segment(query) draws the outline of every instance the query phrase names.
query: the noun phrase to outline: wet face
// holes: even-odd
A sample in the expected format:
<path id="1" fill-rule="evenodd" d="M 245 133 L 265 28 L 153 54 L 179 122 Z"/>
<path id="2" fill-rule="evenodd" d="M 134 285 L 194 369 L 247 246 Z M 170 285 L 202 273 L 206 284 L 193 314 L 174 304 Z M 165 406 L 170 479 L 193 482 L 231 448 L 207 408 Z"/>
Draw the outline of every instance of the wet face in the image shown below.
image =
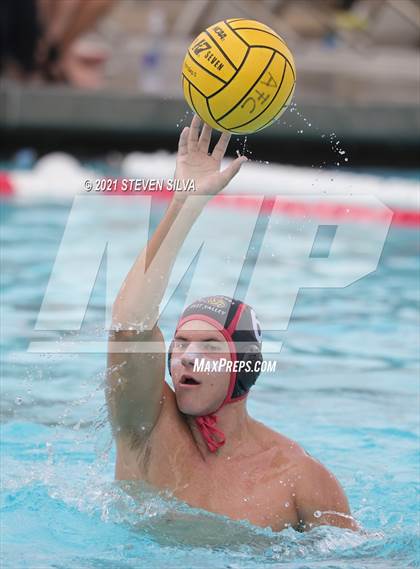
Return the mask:
<path id="1" fill-rule="evenodd" d="M 211 371 L 214 362 L 218 362 L 223 358 L 231 362 L 229 347 L 222 333 L 210 324 L 199 320 L 191 320 L 179 328 L 174 338 L 171 361 L 171 372 L 178 408 L 182 413 L 195 416 L 205 415 L 215 411 L 222 403 L 226 397 L 229 388 L 230 374 L 222 368 L 221 371 Z M 194 369 L 194 362 L 204 365 L 201 371 Z"/>

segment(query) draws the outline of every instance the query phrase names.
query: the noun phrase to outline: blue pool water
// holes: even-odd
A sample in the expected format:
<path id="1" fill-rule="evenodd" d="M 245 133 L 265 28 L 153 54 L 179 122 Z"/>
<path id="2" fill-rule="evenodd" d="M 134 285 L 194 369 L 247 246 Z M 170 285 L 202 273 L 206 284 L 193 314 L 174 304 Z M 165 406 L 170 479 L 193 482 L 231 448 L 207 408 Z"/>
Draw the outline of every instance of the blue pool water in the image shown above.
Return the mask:
<path id="1" fill-rule="evenodd" d="M 348 495 L 353 513 L 363 528 L 361 534 L 324 526 L 302 535 L 289 529 L 279 534 L 197 510 L 146 487 L 138 488 L 140 499 L 135 502 L 113 478 L 114 451 L 107 421 L 103 393 L 105 354 L 45 354 L 27 350 L 30 342 L 47 337 L 58 346 L 67 336 L 58 329 L 47 334 L 33 329 L 70 211 L 70 203 L 4 204 L 2 207 L 2 332 L 3 350 L 1 425 L 2 525 L 1 529 L 2 569 L 135 568 L 267 568 L 404 568 L 418 566 L 418 483 L 419 479 L 418 410 L 418 263 L 419 231 L 391 226 L 376 271 L 343 288 L 318 287 L 301 289 L 287 330 L 266 337 L 283 342 L 277 374 L 261 376 L 248 401 L 250 415 L 300 443 L 335 473 Z M 294 287 L 305 267 L 296 254 L 304 231 L 297 220 L 292 228 L 286 218 L 277 218 L 275 232 L 276 242 L 288 244 L 265 265 L 257 312 L 274 315 L 285 289 Z M 376 240 L 374 226 L 352 225 L 348 240 L 342 243 L 340 271 L 363 264 L 364 245 Z M 204 280 L 223 275 L 228 283 L 237 249 L 233 246 L 227 257 L 225 240 L 211 249 Z M 98 332 L 103 324 L 104 281 L 100 274 L 83 323 L 85 337 Z M 127 238 L 139 215 L 121 202 L 119 211 L 110 211 L 109 223 L 114 225 L 129 252 L 140 246 Z M 95 218 L 85 214 L 74 247 L 75 256 L 92 246 L 96 236 Z M 77 289 L 64 287 L 56 296 L 56 313 L 70 311 Z M 163 330 L 168 340 L 181 304 L 177 296 L 167 310 Z M 226 216 L 234 229 L 238 213 L 213 211 L 213 223 Z M 71 266 L 65 275 L 75 288 L 84 276 L 82 265 L 78 275 Z M 159 206 L 154 212 L 155 222 L 160 213 Z"/>

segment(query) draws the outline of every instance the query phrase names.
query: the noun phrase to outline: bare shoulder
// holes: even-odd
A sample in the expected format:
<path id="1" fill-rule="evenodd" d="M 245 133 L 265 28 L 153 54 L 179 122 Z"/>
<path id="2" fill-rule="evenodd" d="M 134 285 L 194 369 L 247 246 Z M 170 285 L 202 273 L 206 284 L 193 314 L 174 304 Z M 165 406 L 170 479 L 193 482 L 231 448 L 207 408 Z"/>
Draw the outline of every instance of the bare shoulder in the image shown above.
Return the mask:
<path id="1" fill-rule="evenodd" d="M 311 487 L 315 484 L 331 485 L 337 482 L 334 476 L 322 463 L 312 456 L 298 443 L 292 439 L 267 427 L 261 423 L 258 423 L 258 429 L 261 436 L 273 447 L 273 451 L 278 453 L 282 458 L 292 462 L 301 481 L 301 485 L 309 484 Z"/>
<path id="2" fill-rule="evenodd" d="M 298 462 L 299 478 L 300 482 L 299 486 L 302 492 L 307 492 L 328 493 L 335 499 L 337 499 L 343 495 L 343 491 L 337 479 L 331 471 L 323 464 L 318 460 L 306 452 L 304 452 Z"/>
<path id="3" fill-rule="evenodd" d="M 270 458 L 269 466 L 275 470 L 278 476 L 287 481 L 290 486 L 299 522 L 297 529 L 310 529 L 317 525 L 327 524 L 354 530 L 358 529 L 358 524 L 351 515 L 347 498 L 339 482 L 332 472 L 318 460 L 312 456 L 300 445 L 295 441 L 267 427 L 261 423 L 256 422 L 256 427 L 255 431 L 261 442 L 268 450 Z"/>
<path id="4" fill-rule="evenodd" d="M 343 528 L 355 530 L 360 528 L 351 514 L 348 499 L 339 481 L 331 471 L 317 459 L 306 453 L 298 463 L 297 472 L 296 497 L 295 501 L 300 520 L 304 529 L 309 529 L 317 525 L 331 525 Z"/>
<path id="5" fill-rule="evenodd" d="M 302 465 L 305 458 L 309 458 L 309 456 L 301 445 L 292 439 L 282 434 L 275 431 L 263 424 L 255 420 L 255 432 L 261 447 L 268 450 L 273 454 L 274 460 L 274 464 L 280 466 L 286 463 L 297 468 Z"/>

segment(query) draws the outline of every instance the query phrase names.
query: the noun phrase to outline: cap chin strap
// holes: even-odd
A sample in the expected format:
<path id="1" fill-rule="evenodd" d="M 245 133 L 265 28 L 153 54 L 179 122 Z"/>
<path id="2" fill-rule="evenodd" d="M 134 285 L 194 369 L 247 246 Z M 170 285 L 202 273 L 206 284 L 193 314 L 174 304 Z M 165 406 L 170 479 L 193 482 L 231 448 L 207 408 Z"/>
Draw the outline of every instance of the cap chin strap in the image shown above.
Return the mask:
<path id="1" fill-rule="evenodd" d="M 204 416 L 195 417 L 195 421 L 201 433 L 201 434 L 207 445 L 208 450 L 213 453 L 217 451 L 219 448 L 225 444 L 225 436 L 223 432 L 215 426 L 217 421 L 217 416 L 214 414 L 209 414 Z"/>
<path id="2" fill-rule="evenodd" d="M 217 419 L 216 413 L 220 408 L 226 404 L 233 403 L 239 400 L 245 399 L 249 393 L 245 393 L 245 394 L 232 400 L 227 401 L 225 400 L 219 408 L 214 412 L 206 415 L 195 417 L 195 422 L 199 429 L 209 451 L 213 453 L 216 452 L 219 448 L 225 444 L 226 440 L 225 433 L 216 427 Z"/>
<path id="3" fill-rule="evenodd" d="M 214 411 L 206 415 L 195 417 L 195 422 L 207 446 L 208 450 L 212 453 L 216 452 L 219 448 L 225 444 L 226 438 L 223 432 L 216 427 L 217 419 L 216 413 L 226 404 L 235 402 L 246 397 L 247 393 L 233 400 L 231 398 L 235 386 L 237 375 L 237 371 L 231 371 L 230 380 L 228 391 L 226 397 L 219 407 Z M 216 320 L 208 316 L 199 314 L 192 314 L 181 320 L 178 324 L 177 329 L 189 320 L 202 320 L 216 327 L 224 336 L 228 344 L 233 363 L 237 361 L 237 357 L 236 346 L 232 339 L 232 337 L 242 313 L 245 308 L 245 304 L 241 304 L 238 309 L 227 329 L 226 329 Z"/>

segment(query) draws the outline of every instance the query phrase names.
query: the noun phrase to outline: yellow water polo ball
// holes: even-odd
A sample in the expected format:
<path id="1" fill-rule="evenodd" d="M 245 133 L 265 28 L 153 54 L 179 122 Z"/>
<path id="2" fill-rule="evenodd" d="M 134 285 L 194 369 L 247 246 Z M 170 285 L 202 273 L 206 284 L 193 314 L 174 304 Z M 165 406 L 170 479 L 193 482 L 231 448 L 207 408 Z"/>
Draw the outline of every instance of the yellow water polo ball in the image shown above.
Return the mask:
<path id="1" fill-rule="evenodd" d="M 284 40 L 268 26 L 257 21 L 239 18 L 221 21 L 209 27 L 198 36 L 189 47 L 183 63 L 182 78 L 184 95 L 190 107 L 204 121 L 217 130 L 243 134 L 252 133 L 265 128 L 278 119 L 288 106 L 292 98 L 295 86 L 296 72 L 293 57 Z"/>

